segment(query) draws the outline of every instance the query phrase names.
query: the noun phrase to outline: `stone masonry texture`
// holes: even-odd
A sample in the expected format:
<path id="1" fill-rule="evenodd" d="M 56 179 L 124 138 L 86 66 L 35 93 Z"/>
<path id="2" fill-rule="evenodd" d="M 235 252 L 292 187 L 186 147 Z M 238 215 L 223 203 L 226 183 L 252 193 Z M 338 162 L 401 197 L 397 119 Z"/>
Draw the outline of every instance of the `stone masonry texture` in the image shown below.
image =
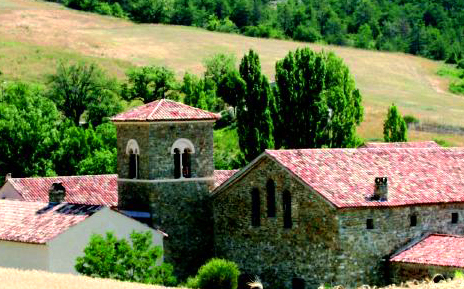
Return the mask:
<path id="1" fill-rule="evenodd" d="M 147 211 L 152 214 L 153 224 L 169 235 L 164 241 L 165 261 L 173 264 L 177 275 L 182 279 L 194 274 L 197 270 L 207 259 L 212 257 L 213 249 L 213 223 L 210 198 L 209 192 L 213 185 L 213 122 L 175 122 L 129 123 L 116 123 L 118 138 L 117 142 L 118 158 L 118 196 L 120 209 L 139 211 Z M 174 179 L 174 160 L 171 150 L 173 143 L 180 138 L 187 138 L 194 144 L 195 152 L 191 155 L 192 179 Z M 130 139 L 135 139 L 140 147 L 139 164 L 139 180 L 127 180 L 129 163 L 129 158 L 126 154 L 126 145 Z"/>

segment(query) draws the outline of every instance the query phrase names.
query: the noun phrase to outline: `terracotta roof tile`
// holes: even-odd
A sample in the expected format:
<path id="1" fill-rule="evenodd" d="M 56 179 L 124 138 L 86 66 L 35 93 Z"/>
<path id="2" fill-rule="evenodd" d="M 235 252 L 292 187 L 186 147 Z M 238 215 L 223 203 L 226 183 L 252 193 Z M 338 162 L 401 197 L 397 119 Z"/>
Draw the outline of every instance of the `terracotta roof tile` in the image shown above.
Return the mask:
<path id="1" fill-rule="evenodd" d="M 215 170 L 214 173 L 214 188 L 216 188 L 218 187 L 226 181 L 239 170 Z"/>
<path id="2" fill-rule="evenodd" d="M 311 149 L 289 150 L 266 150 L 266 154 L 277 161 L 338 208 L 397 206 L 420 204 L 464 202 L 464 148 L 365 148 L 363 149 Z M 388 201 L 370 201 L 374 191 L 374 182 L 376 177 L 388 177 Z"/>
<path id="3" fill-rule="evenodd" d="M 112 118 L 112 120 L 117 122 L 126 121 L 165 121 L 200 120 L 214 120 L 219 119 L 219 115 L 180 103 L 165 99 L 161 99 L 135 108 L 126 112 L 119 114 Z"/>
<path id="4" fill-rule="evenodd" d="M 77 176 L 46 177 L 24 178 L 12 178 L 8 180 L 19 193 L 25 201 L 30 201 L 49 202 L 49 197 L 48 193 L 52 184 L 60 181 L 66 190 L 66 194 L 65 201 L 70 203 L 113 206 L 118 205 L 118 197 L 117 174 L 110 175 L 99 175 Z"/>
<path id="5" fill-rule="evenodd" d="M 400 262 L 430 265 L 456 267 L 464 268 L 464 236 L 457 236 L 432 234 L 413 246 L 403 251 L 389 260 L 392 262 Z"/>
<path id="6" fill-rule="evenodd" d="M 368 142 L 361 147 L 362 148 L 438 148 L 440 147 L 436 142 L 432 141 L 424 141 L 422 142 L 372 142 Z"/>
<path id="7" fill-rule="evenodd" d="M 83 221 L 90 216 L 105 207 L 103 206 L 97 206 L 77 204 L 62 203 L 53 205 L 47 203 L 37 202 L 30 202 L 6 200 L 0 200 L 0 214 L 2 217 L 0 223 L 0 240 L 43 244 L 65 231 L 69 228 Z"/>

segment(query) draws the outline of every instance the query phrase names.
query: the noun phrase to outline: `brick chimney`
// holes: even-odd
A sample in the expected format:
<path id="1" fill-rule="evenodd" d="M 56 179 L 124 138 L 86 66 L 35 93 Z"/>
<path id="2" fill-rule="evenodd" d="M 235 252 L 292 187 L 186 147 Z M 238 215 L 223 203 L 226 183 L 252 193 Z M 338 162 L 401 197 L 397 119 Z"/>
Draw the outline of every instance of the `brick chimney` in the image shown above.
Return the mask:
<path id="1" fill-rule="evenodd" d="M 371 200 L 386 201 L 388 200 L 388 181 L 387 177 L 376 177 L 375 180 L 375 185 L 374 194 Z"/>
<path id="2" fill-rule="evenodd" d="M 49 190 L 49 203 L 59 203 L 64 202 L 66 191 L 65 187 L 63 186 L 61 182 L 57 182 L 52 184 Z"/>

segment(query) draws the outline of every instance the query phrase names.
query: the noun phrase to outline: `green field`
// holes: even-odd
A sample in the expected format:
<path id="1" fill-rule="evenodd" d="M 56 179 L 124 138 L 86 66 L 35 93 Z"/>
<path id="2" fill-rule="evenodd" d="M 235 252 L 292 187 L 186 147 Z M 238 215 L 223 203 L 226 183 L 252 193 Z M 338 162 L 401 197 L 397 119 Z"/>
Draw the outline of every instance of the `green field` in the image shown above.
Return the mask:
<path id="1" fill-rule="evenodd" d="M 43 81 L 46 74 L 53 72 L 58 60 L 72 60 L 93 59 L 115 76 L 123 78 L 125 69 L 134 65 L 162 64 L 173 68 L 180 77 L 186 70 L 199 74 L 203 71 L 202 61 L 206 57 L 219 52 L 233 53 L 239 58 L 250 48 L 255 49 L 260 55 L 264 71 L 272 80 L 275 62 L 285 56 L 288 51 L 305 46 L 318 50 L 322 49 L 333 51 L 345 60 L 349 66 L 364 97 L 365 119 L 358 131 L 365 139 L 377 139 L 382 137 L 382 123 L 388 106 L 395 102 L 403 114 L 411 114 L 423 121 L 459 126 L 464 126 L 461 120 L 464 113 L 464 97 L 447 92 L 449 78 L 437 76 L 437 72 L 443 65 L 442 63 L 400 53 L 388 53 L 333 46 L 327 46 L 288 41 L 253 38 L 237 35 L 210 32 L 192 27 L 158 25 L 136 24 L 124 20 L 71 10 L 54 3 L 29 0 L 1 0 L 0 6 L 0 69 L 3 79 L 22 79 L 26 81 Z M 410 140 L 428 140 L 436 138 L 445 140 L 454 145 L 464 145 L 464 136 L 444 135 L 411 131 Z"/>

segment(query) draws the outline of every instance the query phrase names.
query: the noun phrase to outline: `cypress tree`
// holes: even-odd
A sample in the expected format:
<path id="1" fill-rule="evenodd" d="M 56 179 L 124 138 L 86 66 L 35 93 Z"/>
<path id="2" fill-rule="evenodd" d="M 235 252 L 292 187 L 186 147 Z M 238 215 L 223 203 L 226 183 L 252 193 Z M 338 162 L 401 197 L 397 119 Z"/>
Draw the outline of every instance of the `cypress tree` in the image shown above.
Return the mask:
<path id="1" fill-rule="evenodd" d="M 391 105 L 388 111 L 387 117 L 384 123 L 384 140 L 387 142 L 407 142 L 407 127 L 406 123 L 403 118 L 400 114 L 396 106 L 393 104 Z"/>
<path id="2" fill-rule="evenodd" d="M 248 54 L 244 56 L 241 62 L 239 71 L 243 82 L 236 83 L 242 83 L 244 92 L 237 100 L 237 125 L 239 137 L 239 144 L 246 160 L 250 161 L 262 153 L 265 149 L 274 147 L 273 132 L 273 125 L 271 117 L 271 111 L 274 101 L 268 80 L 261 72 L 259 56 L 254 51 L 250 50 Z"/>

